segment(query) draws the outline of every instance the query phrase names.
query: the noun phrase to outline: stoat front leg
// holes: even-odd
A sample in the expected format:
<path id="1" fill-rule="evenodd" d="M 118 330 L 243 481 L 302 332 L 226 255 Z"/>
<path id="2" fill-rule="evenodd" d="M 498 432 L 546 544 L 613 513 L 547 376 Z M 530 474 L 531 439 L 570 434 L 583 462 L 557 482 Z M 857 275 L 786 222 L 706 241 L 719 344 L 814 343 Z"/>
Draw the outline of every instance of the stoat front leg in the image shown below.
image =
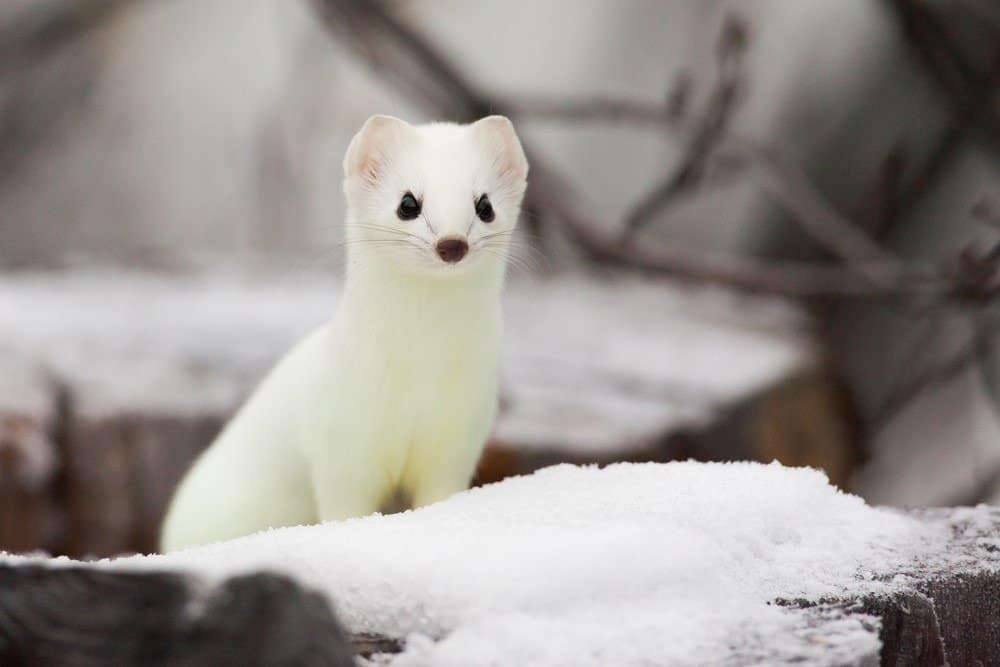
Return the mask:
<path id="1" fill-rule="evenodd" d="M 436 475 L 432 478 L 422 479 L 413 493 L 413 507 L 417 508 L 432 504 L 468 489 L 473 474 L 471 470 L 468 474 Z"/>
<path id="2" fill-rule="evenodd" d="M 370 453 L 372 448 L 363 446 L 359 443 L 352 443 L 351 447 L 343 447 L 314 455 L 311 472 L 311 481 L 317 508 L 317 514 L 321 522 L 340 520 L 372 514 L 377 511 L 388 486 L 384 470 Z"/>
<path id="3" fill-rule="evenodd" d="M 442 444 L 432 450 L 430 455 L 422 458 L 425 465 L 418 471 L 414 469 L 410 485 L 413 507 L 420 507 L 437 502 L 469 488 L 482 448 L 482 436 L 472 439 L 465 438 L 460 442 Z"/>

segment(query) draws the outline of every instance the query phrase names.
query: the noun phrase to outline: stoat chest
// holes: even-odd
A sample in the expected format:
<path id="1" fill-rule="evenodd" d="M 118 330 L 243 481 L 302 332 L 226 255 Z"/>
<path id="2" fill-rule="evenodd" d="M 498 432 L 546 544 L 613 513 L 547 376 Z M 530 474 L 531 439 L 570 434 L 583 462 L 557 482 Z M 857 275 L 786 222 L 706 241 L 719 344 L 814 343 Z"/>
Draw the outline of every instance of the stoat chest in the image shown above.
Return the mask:
<path id="1" fill-rule="evenodd" d="M 495 411 L 500 331 L 500 310 L 495 286 L 470 280 L 463 284 L 409 284 L 349 286 L 337 320 L 336 344 L 344 367 L 337 369 L 339 402 L 351 409 L 337 412 L 363 422 L 357 428 L 366 430 L 386 475 L 390 495 L 404 497 L 410 493 L 408 479 L 418 479 L 445 459 L 462 455 L 461 447 L 479 447 L 486 436 Z"/>

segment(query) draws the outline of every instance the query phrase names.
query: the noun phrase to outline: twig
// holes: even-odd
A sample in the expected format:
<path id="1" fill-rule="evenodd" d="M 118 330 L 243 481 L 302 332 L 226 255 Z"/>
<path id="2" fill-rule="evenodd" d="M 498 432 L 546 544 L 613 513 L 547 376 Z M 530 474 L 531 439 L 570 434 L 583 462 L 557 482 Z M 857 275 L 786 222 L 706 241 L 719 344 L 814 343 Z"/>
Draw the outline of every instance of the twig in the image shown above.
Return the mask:
<path id="1" fill-rule="evenodd" d="M 920 196 L 928 190 L 952 159 L 962 145 L 963 133 L 960 123 L 952 121 L 943 131 L 919 170 L 905 187 L 905 193 L 898 190 L 896 200 L 887 204 L 891 209 L 880 222 L 879 228 L 871 231 L 876 239 L 884 238 L 896 221 L 906 219 L 920 202 Z"/>
<path id="2" fill-rule="evenodd" d="M 24 67 L 26 63 L 42 58 L 76 40 L 101 24 L 118 10 L 139 0 L 77 0 L 60 4 L 57 8 L 34 9 L 20 10 L 15 20 L 0 27 L 0 68 L 7 69 Z"/>
<path id="3" fill-rule="evenodd" d="M 532 165 L 532 182 L 525 204 L 527 210 L 556 219 L 593 258 L 685 278 L 785 296 L 899 300 L 910 306 L 981 306 L 994 302 L 1000 291 L 1000 242 L 984 255 L 964 251 L 952 267 L 900 260 L 835 209 L 802 171 L 779 152 L 738 137 L 729 128 L 744 88 L 743 66 L 747 37 L 746 25 L 732 17 L 724 25 L 717 52 L 719 75 L 705 113 L 685 130 L 687 149 L 678 167 L 627 215 L 623 234 L 583 214 L 573 204 L 581 199 L 561 174 L 526 144 Z M 665 105 L 608 98 L 553 102 L 539 99 L 497 100 L 480 90 L 425 38 L 392 15 L 382 3 L 359 0 L 313 0 L 329 30 L 355 48 L 370 65 L 431 112 L 466 122 L 493 112 L 560 121 L 625 122 L 676 131 L 684 130 L 682 118 L 689 97 L 690 79 L 683 79 Z M 713 161 L 725 159 L 751 167 L 764 189 L 790 213 L 793 221 L 839 261 L 839 265 L 769 260 L 638 241 L 633 234 L 678 198 L 700 185 Z M 959 144 L 967 124 L 1000 146 L 1000 126 L 988 95 L 971 86 L 970 69 L 957 58 L 919 0 L 888 0 L 897 8 L 910 38 L 945 89 L 953 96 L 959 118 L 942 138 L 913 187 L 924 188 Z M 949 381 L 977 362 L 1000 324 L 978 326 L 972 342 L 944 363 L 926 370 L 892 392 L 868 423 L 873 434 L 920 395 Z M 880 235 L 907 204 L 897 200 L 905 165 L 901 155 L 891 156 L 880 171 L 875 212 Z M 985 203 L 975 209 L 981 218 L 993 221 L 992 207 Z"/>
<path id="4" fill-rule="evenodd" d="M 462 122 L 471 122 L 489 114 L 509 114 L 508 109 L 477 88 L 469 78 L 429 41 L 396 17 L 385 3 L 372 0 L 312 0 L 312 4 L 328 32 L 355 50 L 378 73 L 394 83 L 408 96 L 432 114 Z M 544 216 L 545 209 L 537 204 L 536 189 L 529 189 L 524 202 L 528 231 L 537 238 L 543 238 L 539 219 Z M 535 178 L 545 166 L 529 147 L 524 146 Z"/>
<path id="5" fill-rule="evenodd" d="M 748 29 L 744 21 L 735 15 L 729 15 L 724 22 L 717 45 L 716 54 L 719 74 L 717 83 L 711 94 L 706 110 L 689 136 L 684 157 L 668 178 L 636 204 L 625 218 L 624 234 L 627 239 L 652 220 L 682 194 L 701 182 L 714 151 L 726 135 L 728 128 L 741 100 L 744 87 L 744 63 L 748 37 Z M 670 118 L 664 109 L 664 118 Z"/>
<path id="6" fill-rule="evenodd" d="M 538 120 L 553 120 L 561 122 L 607 122 L 611 123 L 626 122 L 636 125 L 648 125 L 659 128 L 673 121 L 677 112 L 672 110 L 669 102 L 666 106 L 661 102 L 647 102 L 610 97 L 563 101 L 539 97 L 523 96 L 508 107 L 509 112 L 518 117 L 528 117 Z"/>
<path id="7" fill-rule="evenodd" d="M 898 212 L 904 175 L 906 171 L 907 155 L 903 143 L 896 143 L 886 156 L 882 160 L 877 170 L 869 191 L 862 196 L 862 210 L 864 217 L 860 225 L 875 241 L 883 239 L 894 221 L 898 218 Z"/>
<path id="8" fill-rule="evenodd" d="M 748 30 L 744 22 L 731 15 L 724 23 L 717 47 L 718 81 L 704 115 L 687 134 L 690 138 L 682 163 L 659 186 L 641 200 L 626 217 L 622 243 L 629 245 L 633 234 L 683 194 L 698 187 L 710 163 L 725 160 L 737 164 L 751 164 L 757 167 L 758 178 L 766 191 L 778 200 L 802 229 L 830 253 L 850 265 L 873 285 L 887 287 L 898 284 L 902 264 L 857 226 L 837 212 L 800 169 L 786 159 L 776 149 L 767 149 L 747 140 L 735 137 L 729 126 L 745 84 L 744 61 Z M 604 100 L 600 102 L 570 103 L 561 107 L 566 119 L 601 120 L 607 122 L 623 120 L 678 124 L 664 106 L 658 114 L 646 104 Z M 545 110 L 554 117 L 560 106 L 550 103 Z M 528 111 L 542 105 L 527 105 Z M 525 109 L 525 105 L 514 105 L 515 109 Z"/>
<path id="9" fill-rule="evenodd" d="M 1000 202 L 996 198 L 988 197 L 984 197 L 974 205 L 970 213 L 976 219 L 1000 231 Z"/>
<path id="10" fill-rule="evenodd" d="M 741 290 L 793 297 L 868 299 L 936 299 L 953 289 L 953 284 L 926 265 L 902 266 L 890 259 L 859 260 L 849 265 L 841 265 L 762 259 L 729 253 L 715 253 L 672 245 L 653 244 L 636 239 L 621 239 L 615 231 L 577 212 L 568 202 L 577 201 L 570 186 L 553 170 L 536 162 L 532 166 L 535 201 L 562 222 L 574 240 L 596 260 L 612 262 L 670 276 L 720 284 Z M 888 278 L 874 282 L 865 277 L 872 274 Z"/>
<path id="11" fill-rule="evenodd" d="M 974 506 L 991 501 L 1000 490 L 1000 465 L 995 465 L 984 474 L 977 472 L 977 481 L 971 490 L 957 494 L 943 504 L 950 507 L 965 506 Z"/>
<path id="12" fill-rule="evenodd" d="M 1000 321 L 979 325 L 972 338 L 946 361 L 915 375 L 910 381 L 894 390 L 872 414 L 868 421 L 871 438 L 880 431 L 897 415 L 917 398 L 931 390 L 947 383 L 975 365 L 993 342 L 991 338 L 1000 332 Z"/>
<path id="13" fill-rule="evenodd" d="M 965 129 L 979 135 L 996 152 L 1000 152 L 1000 105 L 997 101 L 997 90 L 1000 85 L 1000 19 L 996 7 L 976 0 L 966 0 L 933 4 L 920 0 L 886 0 L 900 21 L 912 52 L 945 94 Z M 970 23 L 980 30 L 988 51 L 982 58 L 986 62 L 973 62 L 963 54 L 962 49 L 944 23 L 951 12 L 958 19 L 964 10 L 974 20 Z"/>
<path id="14" fill-rule="evenodd" d="M 721 283 L 734 288 L 788 296 L 892 299 L 935 298 L 949 291 L 952 285 L 925 266 L 903 266 L 845 221 L 829 211 L 816 218 L 815 211 L 822 207 L 817 193 L 809 188 L 790 194 L 783 186 L 773 183 L 772 188 L 814 235 L 829 240 L 837 254 L 851 259 L 851 263 L 843 266 L 765 260 L 742 256 L 652 245 L 622 238 L 617 232 L 580 213 L 571 203 L 580 200 L 566 180 L 525 142 L 532 166 L 531 181 L 525 207 L 560 220 L 573 238 L 594 258 L 694 280 Z M 593 100 L 564 106 L 498 101 L 479 91 L 450 61 L 419 34 L 392 15 L 382 3 L 357 0 L 313 0 L 328 29 L 356 49 L 369 64 L 433 113 L 469 121 L 489 112 L 508 113 L 544 108 L 545 113 L 565 112 L 577 118 L 671 120 L 669 110 L 656 114 L 646 104 Z M 738 98 L 740 64 L 746 44 L 746 28 L 737 19 L 730 19 L 719 42 L 720 79 L 727 82 L 716 91 L 713 118 L 701 124 L 692 143 L 702 155 L 689 161 L 706 160 L 713 147 L 725 137 L 725 123 Z M 791 167 L 772 156 L 762 161 L 765 175 L 786 172 Z M 740 149 L 737 141 L 726 146 Z"/>
<path id="15" fill-rule="evenodd" d="M 761 168 L 762 186 L 792 214 L 796 223 L 825 249 L 844 262 L 865 264 L 875 262 L 884 267 L 887 274 L 866 271 L 866 277 L 876 284 L 890 280 L 903 269 L 901 262 L 871 238 L 859 227 L 838 213 L 801 170 L 786 159 L 777 150 L 768 150 L 762 147 L 751 147 L 747 149 Z"/>

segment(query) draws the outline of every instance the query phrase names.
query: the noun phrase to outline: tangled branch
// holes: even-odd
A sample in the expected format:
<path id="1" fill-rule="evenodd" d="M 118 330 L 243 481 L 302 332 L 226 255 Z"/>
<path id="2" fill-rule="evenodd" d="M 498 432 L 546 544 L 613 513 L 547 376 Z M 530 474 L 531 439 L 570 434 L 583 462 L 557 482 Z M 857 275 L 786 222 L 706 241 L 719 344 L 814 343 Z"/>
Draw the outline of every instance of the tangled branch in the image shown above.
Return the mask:
<path id="1" fill-rule="evenodd" d="M 532 220 L 557 223 L 594 259 L 702 282 L 717 283 L 739 289 L 795 297 L 890 300 L 920 314 L 938 307 L 981 308 L 995 302 L 1000 293 L 1000 241 L 985 251 L 967 248 L 946 262 L 902 261 L 864 230 L 883 232 L 906 205 L 898 200 L 904 155 L 889 155 L 879 172 L 868 224 L 859 224 L 842 216 L 799 167 L 785 158 L 777 147 L 761 146 L 730 129 L 747 86 L 744 65 L 750 31 L 744 21 L 734 16 L 725 20 L 716 48 L 717 77 L 706 108 L 693 120 L 688 110 L 691 78 L 682 75 L 663 103 L 607 98 L 560 100 L 502 98 L 482 90 L 424 36 L 393 14 L 386 4 L 361 0 L 312 0 L 326 27 L 337 39 L 351 46 L 369 65 L 432 114 L 467 122 L 491 113 L 564 122 L 625 123 L 678 134 L 686 149 L 676 169 L 632 207 L 617 230 L 580 212 L 573 203 L 582 200 L 567 181 L 527 140 L 524 145 L 532 164 L 532 180 L 526 202 Z M 790 220 L 835 259 L 835 263 L 765 259 L 640 241 L 636 234 L 681 198 L 696 193 L 712 170 L 720 165 L 750 174 L 790 215 Z M 972 70 L 940 30 L 940 21 L 923 0 L 886 0 L 895 6 L 909 38 L 953 100 L 957 119 L 915 181 L 925 184 L 934 177 L 965 133 L 971 130 L 994 139 L 1000 137 L 996 96 L 981 86 L 1000 77 L 1000 45 L 993 71 Z M 975 346 L 902 387 L 876 417 L 875 422 L 895 413 L 916 396 L 949 379 L 978 360 L 991 339 L 981 331 Z M 1000 26 L 1000 14 L 985 0 L 961 0 L 967 9 L 987 18 L 990 29 Z M 973 213 L 996 223 L 993 206 L 982 204 Z"/>

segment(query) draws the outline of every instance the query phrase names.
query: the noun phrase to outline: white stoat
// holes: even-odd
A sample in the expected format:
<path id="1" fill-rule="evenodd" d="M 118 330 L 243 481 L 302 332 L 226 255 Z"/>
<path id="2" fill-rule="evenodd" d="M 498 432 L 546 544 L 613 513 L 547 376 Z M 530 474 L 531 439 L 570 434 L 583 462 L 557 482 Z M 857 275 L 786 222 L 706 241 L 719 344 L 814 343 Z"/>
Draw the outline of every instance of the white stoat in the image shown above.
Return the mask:
<path id="1" fill-rule="evenodd" d="M 467 488 L 495 415 L 501 322 L 499 298 L 504 278 L 510 237 L 516 225 L 526 184 L 528 164 L 510 121 L 495 115 L 468 125 L 440 123 L 416 127 L 393 117 L 375 116 L 368 120 L 350 144 L 344 162 L 346 207 L 347 269 L 343 296 L 334 321 L 310 334 L 286 355 L 185 477 L 173 499 L 163 526 L 161 545 L 163 551 L 232 538 L 268 528 L 363 516 L 399 504 L 416 507 L 432 503 Z"/>

